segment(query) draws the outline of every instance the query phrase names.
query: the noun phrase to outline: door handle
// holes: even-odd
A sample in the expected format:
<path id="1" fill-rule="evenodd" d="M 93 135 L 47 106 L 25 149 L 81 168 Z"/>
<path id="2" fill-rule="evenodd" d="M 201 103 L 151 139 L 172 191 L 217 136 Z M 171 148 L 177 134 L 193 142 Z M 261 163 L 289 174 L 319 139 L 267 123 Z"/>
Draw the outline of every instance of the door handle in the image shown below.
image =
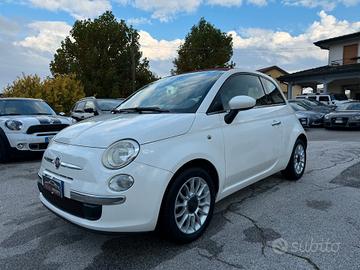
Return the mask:
<path id="1" fill-rule="evenodd" d="M 274 120 L 272 124 L 272 126 L 277 126 L 281 125 L 282 122 L 280 121 Z"/>

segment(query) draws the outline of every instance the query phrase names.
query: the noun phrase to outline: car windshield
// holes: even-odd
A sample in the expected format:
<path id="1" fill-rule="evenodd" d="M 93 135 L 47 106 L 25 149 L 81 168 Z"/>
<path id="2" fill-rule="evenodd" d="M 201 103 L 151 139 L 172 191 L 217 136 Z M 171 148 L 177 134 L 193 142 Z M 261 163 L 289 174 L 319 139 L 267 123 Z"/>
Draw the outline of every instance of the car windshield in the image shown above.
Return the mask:
<path id="1" fill-rule="evenodd" d="M 0 116 L 13 115 L 55 115 L 55 113 L 52 109 L 46 102 L 38 100 L 23 100 L 19 99 L 19 100 L 6 99 L 4 100 L 0 100 Z"/>
<path id="2" fill-rule="evenodd" d="M 290 103 L 290 104 L 294 111 L 305 111 L 307 110 L 303 107 L 295 103 Z"/>
<path id="3" fill-rule="evenodd" d="M 360 103 L 347 103 L 343 104 L 341 104 L 335 109 L 339 111 L 348 110 L 360 110 Z"/>
<path id="4" fill-rule="evenodd" d="M 115 100 L 109 99 L 100 99 L 96 101 L 98 106 L 101 111 L 110 111 L 119 106 L 123 101 L 122 99 L 113 99 Z"/>
<path id="5" fill-rule="evenodd" d="M 134 108 L 155 108 L 159 111 L 162 110 L 177 113 L 194 113 L 198 108 L 210 89 L 221 75 L 223 74 L 223 71 L 207 71 L 205 72 L 197 72 L 176 76 L 168 77 L 157 81 L 146 86 L 138 91 L 118 107 L 117 110 L 124 110 Z"/>
<path id="6" fill-rule="evenodd" d="M 303 102 L 311 106 L 321 106 L 326 107 L 326 105 L 321 102 L 320 102 L 316 100 L 304 100 Z"/>
<path id="7" fill-rule="evenodd" d="M 332 96 L 332 100 L 344 101 L 349 99 L 348 98 L 345 94 L 333 94 Z"/>

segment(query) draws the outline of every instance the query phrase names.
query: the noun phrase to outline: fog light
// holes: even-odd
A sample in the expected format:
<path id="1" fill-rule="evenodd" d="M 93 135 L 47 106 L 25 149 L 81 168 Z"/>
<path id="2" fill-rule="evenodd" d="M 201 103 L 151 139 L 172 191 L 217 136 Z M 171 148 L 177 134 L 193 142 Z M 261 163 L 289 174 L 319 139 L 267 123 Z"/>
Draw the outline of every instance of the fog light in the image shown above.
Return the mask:
<path id="1" fill-rule="evenodd" d="M 112 190 L 117 192 L 124 191 L 128 190 L 133 184 L 134 183 L 134 179 L 129 175 L 123 174 L 119 175 L 117 175 L 111 178 L 111 179 L 109 182 L 109 188 Z"/>

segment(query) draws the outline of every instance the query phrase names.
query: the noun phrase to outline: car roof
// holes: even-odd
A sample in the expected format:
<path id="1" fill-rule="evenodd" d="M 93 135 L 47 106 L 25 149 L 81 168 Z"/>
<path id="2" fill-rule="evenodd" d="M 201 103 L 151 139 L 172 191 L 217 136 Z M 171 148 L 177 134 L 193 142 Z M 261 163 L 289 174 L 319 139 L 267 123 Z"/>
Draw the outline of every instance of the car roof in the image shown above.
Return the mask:
<path id="1" fill-rule="evenodd" d="M 28 100 L 33 101 L 43 101 L 42 99 L 30 98 L 13 97 L 7 97 L 5 98 L 0 98 L 0 100 L 21 100 L 19 101 L 23 100 L 24 101 Z"/>

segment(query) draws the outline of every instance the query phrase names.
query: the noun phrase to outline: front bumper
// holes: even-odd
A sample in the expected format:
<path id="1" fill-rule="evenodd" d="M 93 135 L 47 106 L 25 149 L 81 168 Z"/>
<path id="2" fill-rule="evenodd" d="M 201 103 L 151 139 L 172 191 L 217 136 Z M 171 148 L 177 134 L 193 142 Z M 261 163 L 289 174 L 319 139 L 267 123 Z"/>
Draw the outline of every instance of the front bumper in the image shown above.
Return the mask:
<path id="1" fill-rule="evenodd" d="M 98 149 L 85 147 L 64 145 L 57 143 L 53 143 L 51 147 L 45 152 L 45 156 L 60 156 L 63 161 L 69 163 L 74 163 L 82 169 L 76 170 L 66 167 L 55 168 L 53 163 L 43 160 L 39 173 L 40 176 L 45 174 L 56 178 L 64 183 L 64 194 L 63 201 L 55 202 L 41 191 L 41 179 L 39 184 L 41 202 L 48 208 L 56 214 L 73 223 L 86 228 L 99 231 L 118 232 L 128 232 L 151 231 L 155 229 L 162 201 L 163 195 L 168 184 L 173 175 L 171 172 L 134 161 L 126 167 L 119 170 L 107 170 L 101 163 L 101 157 L 104 149 Z M 135 179 L 133 186 L 128 190 L 124 192 L 114 192 L 108 188 L 108 181 L 115 175 L 123 173 L 130 175 Z M 91 212 L 88 207 L 96 209 L 97 213 L 101 212 L 99 216 L 89 216 L 87 211 Z M 63 206 L 62 203 L 68 203 L 75 207 L 75 212 L 70 209 Z"/>
<path id="2" fill-rule="evenodd" d="M 326 119 L 324 123 L 324 126 L 330 128 L 360 128 L 360 120 L 357 120 L 346 117 L 334 117 L 335 118 Z M 339 122 L 340 118 L 341 118 L 341 122 Z"/>
<path id="3" fill-rule="evenodd" d="M 12 148 L 15 148 L 20 151 L 43 151 L 47 148 L 48 144 L 53 137 L 55 135 L 47 136 L 39 136 L 30 134 L 18 133 L 8 133 L 7 136 L 9 143 Z"/>
<path id="4" fill-rule="evenodd" d="M 310 119 L 309 122 L 309 126 L 315 127 L 324 125 L 324 120 L 321 118 L 314 119 L 316 118 L 312 119 Z"/>

